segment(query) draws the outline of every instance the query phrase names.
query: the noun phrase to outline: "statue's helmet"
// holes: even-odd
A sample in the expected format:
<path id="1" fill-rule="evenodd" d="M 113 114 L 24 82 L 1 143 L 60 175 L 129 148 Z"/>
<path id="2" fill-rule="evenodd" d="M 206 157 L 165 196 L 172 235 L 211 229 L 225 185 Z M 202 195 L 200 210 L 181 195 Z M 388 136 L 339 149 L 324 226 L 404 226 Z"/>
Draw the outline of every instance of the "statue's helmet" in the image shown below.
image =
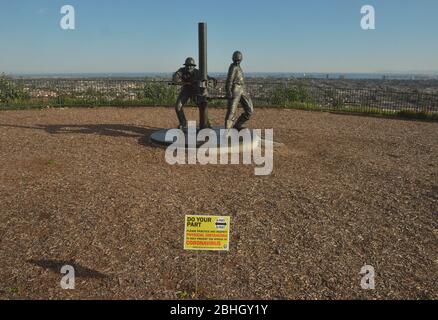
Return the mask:
<path id="1" fill-rule="evenodd" d="M 195 60 L 191 57 L 188 57 L 185 61 L 184 65 L 187 66 L 196 66 Z"/>
<path id="2" fill-rule="evenodd" d="M 234 51 L 232 58 L 233 62 L 241 62 L 243 59 L 243 55 L 240 51 L 236 51 L 235 53 Z"/>

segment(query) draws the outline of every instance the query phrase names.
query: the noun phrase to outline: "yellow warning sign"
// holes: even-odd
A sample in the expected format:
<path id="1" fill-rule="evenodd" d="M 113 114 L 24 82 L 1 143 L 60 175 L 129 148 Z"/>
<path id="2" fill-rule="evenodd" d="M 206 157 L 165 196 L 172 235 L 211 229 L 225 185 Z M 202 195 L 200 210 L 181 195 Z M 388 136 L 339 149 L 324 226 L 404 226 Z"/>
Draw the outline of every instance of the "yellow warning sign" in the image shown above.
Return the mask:
<path id="1" fill-rule="evenodd" d="M 190 215 L 185 217 L 184 249 L 187 250 L 201 250 L 224 251 L 229 251 L 229 241 L 230 217 L 218 216 L 208 216 Z"/>

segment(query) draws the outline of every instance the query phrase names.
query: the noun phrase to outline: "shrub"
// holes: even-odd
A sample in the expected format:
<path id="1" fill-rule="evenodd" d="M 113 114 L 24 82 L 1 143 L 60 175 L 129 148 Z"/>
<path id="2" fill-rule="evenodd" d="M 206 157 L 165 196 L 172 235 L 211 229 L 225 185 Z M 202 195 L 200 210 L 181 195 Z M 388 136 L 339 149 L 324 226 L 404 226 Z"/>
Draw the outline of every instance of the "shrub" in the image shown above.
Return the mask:
<path id="1" fill-rule="evenodd" d="M 144 88 L 138 93 L 137 98 L 139 100 L 146 100 L 150 102 L 155 105 L 172 105 L 175 103 L 177 96 L 177 86 L 169 86 L 168 84 L 160 82 L 151 82 L 145 84 Z"/>
<path id="2" fill-rule="evenodd" d="M 13 82 L 11 78 L 2 73 L 1 75 L 0 73 L 0 103 L 8 103 L 17 100 L 24 99 L 28 99 L 29 97 L 22 87 L 18 86 Z"/>
<path id="3" fill-rule="evenodd" d="M 297 103 L 312 103 L 310 96 L 306 88 L 302 84 L 297 86 L 290 87 L 284 86 L 279 86 L 273 91 L 269 101 L 270 104 L 280 106 L 288 106 L 293 105 Z"/>

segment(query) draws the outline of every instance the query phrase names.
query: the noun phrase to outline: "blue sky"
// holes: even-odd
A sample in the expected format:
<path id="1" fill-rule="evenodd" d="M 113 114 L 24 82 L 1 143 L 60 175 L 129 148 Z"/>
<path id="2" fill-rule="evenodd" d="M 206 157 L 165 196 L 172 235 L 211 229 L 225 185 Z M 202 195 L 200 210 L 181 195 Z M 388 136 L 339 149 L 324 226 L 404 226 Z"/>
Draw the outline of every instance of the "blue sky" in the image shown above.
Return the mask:
<path id="1" fill-rule="evenodd" d="M 125 72 L 170 72 L 179 67 L 187 56 L 194 56 L 197 61 L 197 22 L 204 21 L 208 22 L 209 36 L 209 69 L 213 72 L 226 72 L 232 52 L 237 49 L 243 51 L 245 56 L 244 67 L 246 72 L 397 72 L 438 71 L 438 0 L 271 0 L 267 1 L 251 0 L 184 0 L 141 1 L 137 0 L 0 0 L 0 72 L 15 73 Z M 61 19 L 60 8 L 66 4 L 74 5 L 76 12 L 76 31 L 65 31 L 58 26 Z M 360 8 L 368 3 L 376 8 L 376 30 L 365 31 L 360 28 L 361 13 Z"/>

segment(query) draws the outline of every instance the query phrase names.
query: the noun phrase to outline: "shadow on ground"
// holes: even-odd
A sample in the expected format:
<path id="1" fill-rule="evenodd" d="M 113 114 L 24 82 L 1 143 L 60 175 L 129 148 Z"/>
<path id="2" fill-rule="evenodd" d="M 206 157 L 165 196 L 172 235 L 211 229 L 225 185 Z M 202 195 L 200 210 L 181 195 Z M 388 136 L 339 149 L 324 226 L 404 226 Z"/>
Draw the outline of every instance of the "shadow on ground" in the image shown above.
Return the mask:
<path id="1" fill-rule="evenodd" d="M 27 261 L 27 262 L 42 268 L 49 270 L 53 272 L 60 273 L 62 267 L 66 265 L 70 265 L 74 268 L 76 277 L 89 278 L 97 278 L 101 279 L 109 277 L 102 273 L 95 270 L 84 267 L 72 261 L 47 260 L 46 259 L 38 260 L 32 259 Z"/>
<path id="2" fill-rule="evenodd" d="M 0 124 L 0 127 L 7 127 L 27 129 L 40 130 L 46 131 L 47 133 L 54 134 L 91 134 L 114 137 L 130 137 L 135 138 L 139 137 L 138 143 L 141 145 L 150 146 L 156 146 L 149 142 L 152 133 L 160 129 L 161 128 L 141 127 L 132 125 L 118 124 L 84 124 L 80 125 L 76 124 L 48 125 L 26 126 Z"/>

